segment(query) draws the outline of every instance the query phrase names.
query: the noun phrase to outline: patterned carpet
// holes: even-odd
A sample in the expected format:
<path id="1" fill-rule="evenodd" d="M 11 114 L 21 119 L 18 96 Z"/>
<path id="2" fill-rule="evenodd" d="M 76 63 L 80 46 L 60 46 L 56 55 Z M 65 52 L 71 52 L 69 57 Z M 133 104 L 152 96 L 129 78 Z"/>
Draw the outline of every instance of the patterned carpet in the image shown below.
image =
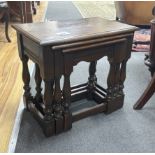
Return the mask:
<path id="1" fill-rule="evenodd" d="M 138 52 L 148 52 L 150 49 L 150 38 L 151 30 L 149 29 L 141 29 L 137 31 L 136 31 L 134 35 L 134 42 L 140 42 L 140 43 L 136 45 L 137 44 L 133 44 L 132 50 Z"/>

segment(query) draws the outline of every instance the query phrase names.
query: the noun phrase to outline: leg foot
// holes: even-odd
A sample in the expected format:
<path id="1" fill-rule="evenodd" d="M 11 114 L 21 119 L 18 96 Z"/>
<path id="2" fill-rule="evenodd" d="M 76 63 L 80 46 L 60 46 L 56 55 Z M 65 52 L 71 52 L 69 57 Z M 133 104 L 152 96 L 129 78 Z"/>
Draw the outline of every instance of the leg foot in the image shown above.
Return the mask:
<path id="1" fill-rule="evenodd" d="M 124 95 L 122 96 L 115 97 L 113 98 L 109 98 L 108 101 L 107 107 L 106 114 L 109 114 L 123 107 L 124 99 Z"/>
<path id="2" fill-rule="evenodd" d="M 49 137 L 54 135 L 55 133 L 55 121 L 53 120 L 49 121 L 45 121 L 42 125 L 43 131 L 45 135 L 45 136 Z"/>

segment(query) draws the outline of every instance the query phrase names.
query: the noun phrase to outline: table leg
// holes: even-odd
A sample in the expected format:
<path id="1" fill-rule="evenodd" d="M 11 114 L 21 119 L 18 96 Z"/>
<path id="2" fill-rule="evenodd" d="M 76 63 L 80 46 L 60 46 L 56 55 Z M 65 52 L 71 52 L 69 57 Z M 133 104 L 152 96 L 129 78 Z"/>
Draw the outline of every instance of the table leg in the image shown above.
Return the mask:
<path id="1" fill-rule="evenodd" d="M 70 73 L 66 74 L 64 76 L 64 82 L 63 91 L 64 107 L 64 130 L 68 130 L 72 128 L 72 114 L 69 107 L 70 107 L 71 98 L 71 94 L 70 79 Z"/>
<path id="2" fill-rule="evenodd" d="M 108 112 L 110 108 L 110 103 L 113 99 L 114 101 L 114 94 L 113 96 L 114 92 L 114 88 L 115 82 L 114 76 L 115 78 L 115 64 L 112 60 L 111 62 L 112 59 L 108 59 L 110 64 L 110 68 L 107 80 L 107 88 L 108 86 L 107 91 L 107 98 L 108 102 L 107 106 Z"/>
<path id="3" fill-rule="evenodd" d="M 95 86 L 97 82 L 97 78 L 95 74 L 96 73 L 96 69 L 97 61 L 94 61 L 90 63 L 89 67 L 89 71 L 88 86 L 88 99 L 92 99 L 92 93 L 94 92 Z"/>
<path id="4" fill-rule="evenodd" d="M 42 80 L 40 73 L 39 65 L 37 64 L 35 64 L 35 78 L 36 86 L 35 90 L 36 88 L 36 93 L 35 97 L 36 103 L 41 103 L 43 101 L 41 92 L 42 92 L 41 84 Z"/>
<path id="5" fill-rule="evenodd" d="M 117 97 L 120 95 L 120 63 L 117 62 L 115 65 L 115 86 L 114 90 L 115 88 L 114 92 L 114 96 Z"/>
<path id="6" fill-rule="evenodd" d="M 124 86 L 124 82 L 126 78 L 126 66 L 127 60 L 123 60 L 123 62 L 121 64 L 120 73 L 120 77 L 119 90 L 120 94 L 124 95 L 123 90 Z"/>
<path id="7" fill-rule="evenodd" d="M 152 78 L 152 79 L 144 92 L 141 97 L 140 97 L 136 103 L 133 107 L 134 109 L 138 110 L 142 108 L 144 106 L 154 93 L 155 91 L 155 73 Z"/>
<path id="8" fill-rule="evenodd" d="M 55 122 L 54 117 L 53 102 L 53 89 L 54 81 L 53 79 L 49 80 L 44 79 L 45 86 L 44 99 L 44 103 L 45 107 L 44 112 L 45 113 L 44 120 L 43 129 L 46 136 L 50 136 L 55 134 Z"/>
<path id="9" fill-rule="evenodd" d="M 61 76 L 57 75 L 59 76 L 55 76 L 55 84 L 54 99 L 54 115 L 56 123 L 56 134 L 60 133 L 62 132 L 64 127 L 63 128 L 64 121 L 63 123 L 63 118 L 62 111 L 63 113 L 62 104 L 62 95 L 60 87 L 60 80 Z"/>
<path id="10" fill-rule="evenodd" d="M 24 94 L 23 97 L 24 103 L 26 108 L 28 109 L 28 105 L 30 101 L 31 103 L 32 99 L 31 92 L 30 93 L 31 87 L 29 86 L 30 80 L 30 76 L 28 66 L 28 57 L 25 55 L 24 55 L 21 60 L 22 60 L 23 69 L 22 72 L 22 77 L 24 84 L 24 88 L 23 86 L 24 90 Z"/>
<path id="11" fill-rule="evenodd" d="M 107 113 L 110 113 L 122 107 L 123 105 L 124 98 L 123 87 L 122 88 L 123 84 L 123 83 L 125 79 L 125 67 L 124 65 L 120 67 L 120 62 L 116 59 L 118 58 L 109 58 L 108 61 L 109 59 L 110 67 L 109 74 L 107 80 L 107 87 L 108 85 L 107 92 L 107 102 L 108 100 L 107 107 Z M 120 84 L 121 82 L 121 86 Z"/>

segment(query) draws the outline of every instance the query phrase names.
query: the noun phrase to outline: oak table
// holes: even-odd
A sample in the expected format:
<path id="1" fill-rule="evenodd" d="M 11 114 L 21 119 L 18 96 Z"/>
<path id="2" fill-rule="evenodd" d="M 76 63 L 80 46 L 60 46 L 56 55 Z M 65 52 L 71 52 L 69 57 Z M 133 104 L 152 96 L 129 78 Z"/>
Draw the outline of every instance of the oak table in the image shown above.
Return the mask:
<path id="1" fill-rule="evenodd" d="M 27 109 L 31 112 L 41 125 L 46 136 L 50 136 L 56 134 L 66 131 L 72 128 L 72 122 L 76 121 L 85 117 L 101 112 L 110 113 L 122 107 L 124 101 L 123 84 L 126 77 L 126 64 L 131 55 L 131 51 L 134 31 L 136 30 L 136 27 L 114 21 L 107 20 L 95 17 L 94 18 L 90 18 L 68 21 L 52 21 L 40 23 L 18 24 L 13 25 L 17 32 L 19 56 L 20 56 L 23 66 L 23 70 L 22 74 L 24 85 L 24 102 Z M 70 87 L 70 76 L 73 71 L 73 66 L 82 61 L 90 62 L 88 83 L 86 83 Z M 107 56 L 110 66 L 109 73 L 107 79 L 107 88 L 102 88 L 97 82 L 97 78 L 95 74 L 96 70 L 97 60 L 105 56 Z M 30 58 L 35 64 L 36 95 L 32 97 L 30 90 L 31 88 L 29 84 L 30 80 L 30 76 L 27 62 Z M 94 106 L 77 111 L 71 112 L 70 106 L 79 100 L 84 99 L 84 98 L 97 102 Z M 63 88 L 60 87 L 60 80 L 63 75 L 64 77 Z M 41 82 L 44 82 L 44 91 L 42 94 Z"/>

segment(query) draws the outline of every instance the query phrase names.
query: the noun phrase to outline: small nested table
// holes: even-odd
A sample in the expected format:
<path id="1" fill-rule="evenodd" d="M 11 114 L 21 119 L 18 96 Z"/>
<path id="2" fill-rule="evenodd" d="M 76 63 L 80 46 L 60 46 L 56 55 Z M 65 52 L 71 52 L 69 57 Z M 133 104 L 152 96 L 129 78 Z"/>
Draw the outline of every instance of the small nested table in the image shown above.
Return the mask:
<path id="1" fill-rule="evenodd" d="M 13 25 L 17 32 L 19 53 L 23 66 L 23 73 L 22 73 L 24 85 L 24 102 L 26 107 L 35 117 L 41 125 L 46 136 L 50 136 L 71 129 L 73 122 L 85 117 L 101 112 L 110 113 L 122 107 L 124 101 L 123 84 L 126 77 L 126 63 L 130 57 L 134 31 L 136 30 L 136 27 L 114 21 L 105 20 L 101 18 L 86 18 L 73 21 L 54 21 L 43 23 L 19 24 Z M 88 82 L 80 85 L 71 87 L 70 84 L 70 76 L 73 71 L 73 66 L 82 61 L 90 62 Z M 107 55 L 110 66 L 109 74 L 107 78 L 107 88 L 103 88 L 97 84 L 97 78 L 95 74 L 96 70 L 97 60 Z M 69 105 L 78 100 L 85 99 L 96 101 L 96 105 L 79 111 L 72 112 Z M 31 89 L 29 84 L 30 80 L 30 76 L 27 62 L 30 58 L 36 65 L 35 66 L 36 95 L 32 97 L 30 90 Z M 64 77 L 63 89 L 60 86 L 60 80 L 63 75 Z M 42 96 L 41 81 L 43 80 L 45 88 Z"/>

